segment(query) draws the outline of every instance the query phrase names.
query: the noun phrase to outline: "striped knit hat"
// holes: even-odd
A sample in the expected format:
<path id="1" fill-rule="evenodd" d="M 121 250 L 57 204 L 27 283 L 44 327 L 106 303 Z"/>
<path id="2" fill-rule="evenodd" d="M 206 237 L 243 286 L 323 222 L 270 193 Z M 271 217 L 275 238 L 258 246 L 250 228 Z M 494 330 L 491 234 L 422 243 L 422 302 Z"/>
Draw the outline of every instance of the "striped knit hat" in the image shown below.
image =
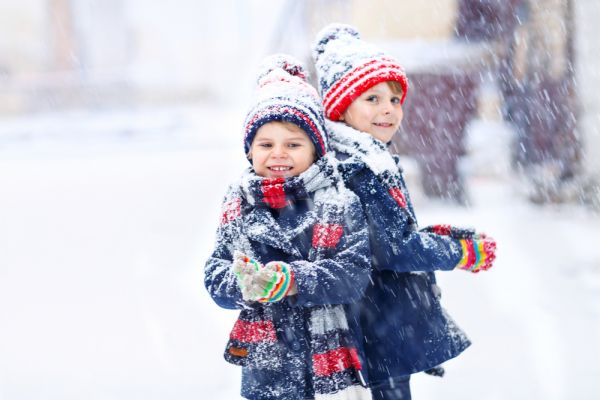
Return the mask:
<path id="1" fill-rule="evenodd" d="M 325 133 L 321 99 L 316 91 L 306 80 L 307 72 L 299 61 L 288 55 L 277 54 L 267 57 L 263 62 L 259 75 L 255 101 L 246 118 L 244 143 L 246 155 L 249 151 L 253 140 L 259 128 L 268 122 L 277 121 L 293 123 L 304 130 L 314 145 L 318 159 L 327 152 L 328 145 Z"/>
<path id="2" fill-rule="evenodd" d="M 401 103 L 405 100 L 408 88 L 408 80 L 402 67 L 391 57 L 360 39 L 360 35 L 354 27 L 342 24 L 331 24 L 321 30 L 313 47 L 313 57 L 317 73 L 319 88 L 319 92 L 323 98 L 325 116 L 334 121 L 338 120 L 354 100 L 371 87 L 385 81 L 397 81 L 401 85 L 403 92 Z"/>

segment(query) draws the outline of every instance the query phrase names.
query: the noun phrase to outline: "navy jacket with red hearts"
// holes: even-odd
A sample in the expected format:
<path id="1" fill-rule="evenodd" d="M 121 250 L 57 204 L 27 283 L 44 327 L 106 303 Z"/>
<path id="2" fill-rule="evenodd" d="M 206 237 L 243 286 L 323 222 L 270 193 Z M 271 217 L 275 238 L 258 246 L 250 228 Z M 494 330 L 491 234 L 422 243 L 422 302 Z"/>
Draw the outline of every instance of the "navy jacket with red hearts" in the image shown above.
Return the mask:
<path id="1" fill-rule="evenodd" d="M 327 204 L 321 207 L 314 197 L 327 187 L 313 191 L 297 189 L 292 197 L 278 197 L 278 203 L 287 205 L 274 208 L 243 196 L 243 185 L 232 185 L 225 199 L 215 249 L 205 266 L 205 286 L 215 302 L 224 309 L 242 309 L 242 318 L 246 315 L 269 315 L 270 321 L 259 321 L 257 331 L 239 334 L 239 330 L 257 321 L 251 319 L 242 320 L 232 332 L 231 338 L 241 341 L 253 342 L 268 334 L 261 327 L 274 326 L 267 336 L 278 344 L 273 348 L 280 358 L 271 360 L 268 351 L 265 360 L 257 360 L 251 365 L 242 362 L 242 395 L 249 399 L 303 400 L 314 396 L 311 367 L 309 320 L 313 309 L 326 305 L 342 305 L 349 325 L 347 330 L 358 347 L 358 354 L 362 356 L 358 303 L 368 285 L 371 268 L 366 219 L 358 198 L 344 186 L 319 194 Z M 275 303 L 248 303 L 243 300 L 236 278 L 232 271 L 232 254 L 236 249 L 264 264 L 270 261 L 282 261 L 288 263 L 294 275 L 298 293 Z M 342 216 L 336 225 L 323 224 L 324 214 Z M 267 203 L 274 204 L 272 197 Z M 274 361 L 280 366 L 273 368 Z M 338 175 L 339 185 L 343 185 Z"/>
<path id="2" fill-rule="evenodd" d="M 340 167 L 346 186 L 359 196 L 368 222 L 373 271 L 371 281 L 361 302 L 361 324 L 365 339 L 364 344 L 370 382 L 375 384 L 397 377 L 431 369 L 458 355 L 470 345 L 470 341 L 442 307 L 440 301 L 440 290 L 436 283 L 435 270 L 453 270 L 462 258 L 462 250 L 458 240 L 428 232 L 418 232 L 416 218 L 399 162 L 399 157 L 390 155 L 385 145 L 367 134 L 353 129 L 341 123 L 328 122 L 328 131 L 331 145 L 341 162 Z"/>

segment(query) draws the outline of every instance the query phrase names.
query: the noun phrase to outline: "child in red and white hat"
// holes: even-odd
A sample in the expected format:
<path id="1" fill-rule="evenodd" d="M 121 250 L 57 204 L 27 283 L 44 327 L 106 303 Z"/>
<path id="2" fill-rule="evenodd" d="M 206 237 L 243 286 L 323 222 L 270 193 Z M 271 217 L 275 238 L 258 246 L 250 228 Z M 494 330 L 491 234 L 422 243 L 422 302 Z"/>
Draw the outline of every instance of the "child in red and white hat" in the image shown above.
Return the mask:
<path id="1" fill-rule="evenodd" d="M 437 375 L 444 374 L 440 364 L 457 356 L 470 345 L 470 341 L 441 306 L 434 271 L 460 269 L 475 272 L 489 269 L 495 257 L 495 241 L 472 230 L 440 225 L 419 230 L 415 214 L 397 157 L 389 152 L 387 146 L 400 126 L 403 116 L 402 105 L 408 92 L 408 80 L 400 64 L 382 51 L 362 40 L 357 30 L 350 25 L 332 24 L 318 33 L 313 52 L 320 93 L 323 99 L 327 131 L 331 147 L 342 162 L 340 167 L 346 185 L 359 196 L 368 219 L 373 271 L 370 284 L 361 303 L 361 318 L 369 383 L 375 400 L 410 399 L 409 375 L 422 371 Z"/>

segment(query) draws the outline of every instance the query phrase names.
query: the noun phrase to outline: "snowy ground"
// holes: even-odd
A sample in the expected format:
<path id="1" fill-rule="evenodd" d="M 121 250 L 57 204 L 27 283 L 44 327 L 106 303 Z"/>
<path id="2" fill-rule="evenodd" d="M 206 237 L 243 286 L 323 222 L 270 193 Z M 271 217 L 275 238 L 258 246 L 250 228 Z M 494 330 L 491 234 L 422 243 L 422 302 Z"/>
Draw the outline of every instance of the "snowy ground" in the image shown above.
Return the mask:
<path id="1" fill-rule="evenodd" d="M 221 197 L 227 184 L 245 165 L 241 152 L 241 113 L 199 105 L 159 110 L 55 114 L 0 120 L 0 400 L 151 399 L 239 399 L 239 369 L 224 362 L 221 354 L 236 312 L 218 309 L 202 287 L 202 263 L 211 250 Z M 498 260 L 493 271 L 476 275 L 459 272 L 439 274 L 446 307 L 475 343 L 459 358 L 446 364 L 447 376 L 442 379 L 418 375 L 413 379 L 413 399 L 598 399 L 594 384 L 600 374 L 600 228 L 600 217 L 576 206 L 535 207 L 523 199 L 505 165 L 506 131 L 475 125 L 471 133 L 473 148 L 483 141 L 497 143 L 491 153 L 474 153 L 466 167 L 492 159 L 498 168 L 487 174 L 468 176 L 473 207 L 465 208 L 429 201 L 420 197 L 414 176 L 408 176 L 421 224 L 444 222 L 475 226 L 492 234 L 499 242 Z"/>

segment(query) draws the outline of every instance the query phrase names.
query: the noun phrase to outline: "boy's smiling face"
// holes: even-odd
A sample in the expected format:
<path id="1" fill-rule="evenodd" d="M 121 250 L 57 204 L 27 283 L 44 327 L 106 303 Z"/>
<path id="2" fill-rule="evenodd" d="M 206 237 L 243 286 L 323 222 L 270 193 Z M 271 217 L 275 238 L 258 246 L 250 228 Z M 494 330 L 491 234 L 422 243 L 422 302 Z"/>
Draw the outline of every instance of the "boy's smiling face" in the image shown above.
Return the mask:
<path id="1" fill-rule="evenodd" d="M 292 123 L 274 121 L 265 124 L 258 129 L 251 146 L 249 157 L 251 158 L 252 164 L 257 175 L 270 178 L 297 176 L 306 170 L 314 163 L 316 156 L 316 151 L 312 142 L 304 130 Z"/>
<path id="2" fill-rule="evenodd" d="M 382 82 L 372 87 L 363 93 L 351 103 L 342 116 L 340 120 L 344 121 L 353 128 L 368 133 L 377 139 L 385 143 L 389 142 L 400 126 L 403 116 L 403 112 L 401 104 L 402 93 L 398 93 L 389 86 L 388 82 Z"/>

